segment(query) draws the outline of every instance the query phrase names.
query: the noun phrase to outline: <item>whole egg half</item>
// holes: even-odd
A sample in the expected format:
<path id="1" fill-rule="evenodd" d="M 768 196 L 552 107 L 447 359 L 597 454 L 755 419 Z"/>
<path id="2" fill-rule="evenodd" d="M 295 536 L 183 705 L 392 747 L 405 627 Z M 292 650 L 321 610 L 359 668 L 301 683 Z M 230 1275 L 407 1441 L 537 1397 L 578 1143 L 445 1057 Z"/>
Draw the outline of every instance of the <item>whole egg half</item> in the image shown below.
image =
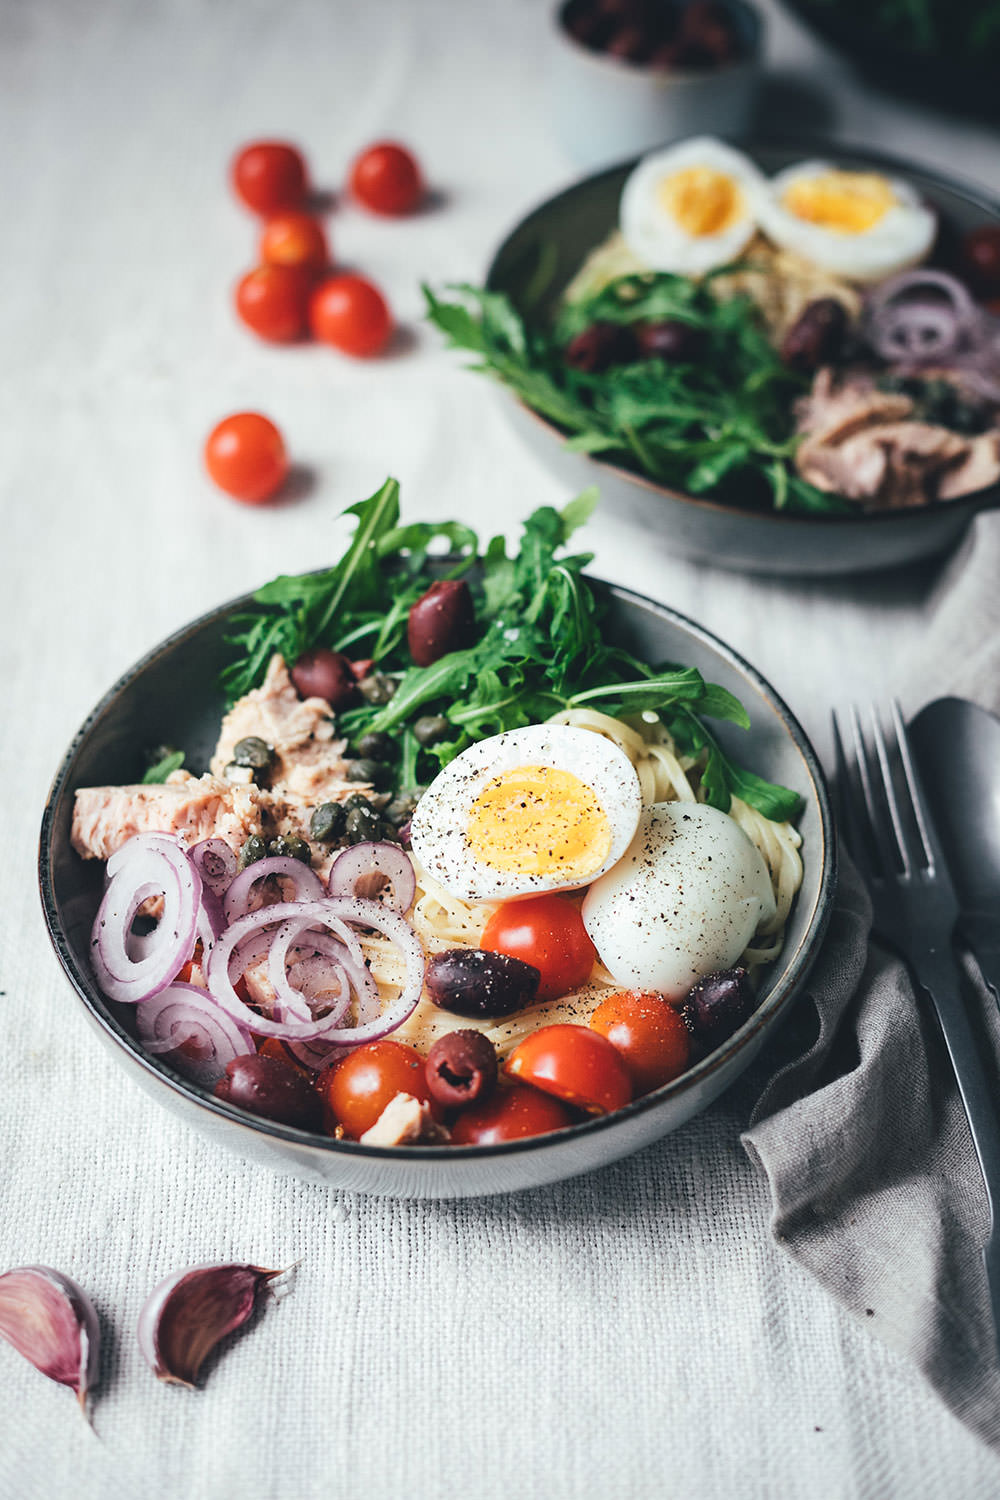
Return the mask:
<path id="1" fill-rule="evenodd" d="M 737 258 L 757 229 L 756 205 L 764 186 L 763 176 L 747 156 L 713 137 L 696 137 L 645 157 L 625 182 L 620 205 L 620 229 L 631 251 L 651 270 L 697 276 Z"/>
<path id="2" fill-rule="evenodd" d="M 737 963 L 760 924 L 773 918 L 776 908 L 771 881 L 761 854 L 740 826 L 726 814 L 707 805 L 685 802 L 658 803 L 645 810 L 631 846 L 616 867 L 592 884 L 582 904 L 584 924 L 604 965 L 618 984 L 660 992 L 673 1002 L 683 998 L 700 977 Z"/>
<path id="3" fill-rule="evenodd" d="M 449 763 L 422 795 L 411 821 L 411 849 L 425 870 L 451 893 L 467 901 L 495 901 L 585 887 L 610 869 L 625 854 L 638 826 L 642 805 L 639 781 L 631 761 L 616 744 L 591 731 L 570 726 L 542 724 L 509 731 L 474 744 Z"/>

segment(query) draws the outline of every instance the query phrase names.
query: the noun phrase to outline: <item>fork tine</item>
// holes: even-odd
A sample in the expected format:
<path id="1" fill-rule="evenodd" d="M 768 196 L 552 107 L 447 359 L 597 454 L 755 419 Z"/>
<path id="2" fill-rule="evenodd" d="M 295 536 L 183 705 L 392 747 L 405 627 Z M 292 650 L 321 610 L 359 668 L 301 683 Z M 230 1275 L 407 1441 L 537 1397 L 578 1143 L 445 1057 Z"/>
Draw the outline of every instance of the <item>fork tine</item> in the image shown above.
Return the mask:
<path id="1" fill-rule="evenodd" d="M 925 866 L 931 874 L 935 873 L 936 866 L 940 858 L 936 837 L 932 830 L 924 806 L 924 799 L 919 777 L 912 757 L 908 735 L 897 700 L 892 699 L 890 710 L 913 815 L 921 843 Z"/>
<path id="2" fill-rule="evenodd" d="M 913 872 L 913 863 L 910 853 L 910 847 L 899 804 L 887 745 L 879 716 L 873 703 L 870 712 L 873 742 L 881 774 L 882 790 L 893 831 L 897 858 L 903 874 L 909 877 Z M 913 783 L 907 777 L 907 785 L 910 796 L 911 806 L 916 803 Z M 899 739 L 899 726 L 896 730 L 897 742 Z"/>
<path id="3" fill-rule="evenodd" d="M 852 784 L 851 770 L 844 744 L 844 739 L 838 714 L 835 710 L 832 715 L 832 723 L 835 763 L 835 773 L 839 810 L 846 836 L 846 842 L 857 864 L 864 870 L 871 867 L 870 850 L 871 837 L 859 808 L 859 803 Z"/>
<path id="4" fill-rule="evenodd" d="M 853 744 L 858 774 L 868 823 L 870 840 L 881 868 L 874 872 L 884 879 L 892 876 L 899 864 L 893 840 L 888 833 L 885 820 L 886 798 L 881 762 L 879 763 L 878 786 L 872 771 L 872 760 L 866 744 L 858 710 L 852 705 L 849 712 Z"/>

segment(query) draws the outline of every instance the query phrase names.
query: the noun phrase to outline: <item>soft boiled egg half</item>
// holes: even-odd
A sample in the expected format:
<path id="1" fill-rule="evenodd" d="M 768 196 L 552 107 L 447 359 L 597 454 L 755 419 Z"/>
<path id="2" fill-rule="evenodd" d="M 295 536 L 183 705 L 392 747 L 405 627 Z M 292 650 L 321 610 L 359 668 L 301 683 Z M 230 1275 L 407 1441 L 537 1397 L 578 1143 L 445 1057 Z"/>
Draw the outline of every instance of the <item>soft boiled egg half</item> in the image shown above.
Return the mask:
<path id="1" fill-rule="evenodd" d="M 742 153 L 711 137 L 697 137 L 645 157 L 626 180 L 620 204 L 620 229 L 631 251 L 652 271 L 699 275 L 737 258 L 757 229 L 756 204 L 764 189 L 764 179 L 756 166 Z"/>
<path id="2" fill-rule="evenodd" d="M 423 868 L 452 894 L 471 902 L 500 901 L 542 893 L 577 889 L 591 884 L 621 860 L 638 828 L 642 805 L 639 781 L 631 761 L 617 745 L 588 729 L 544 724 L 508 731 L 474 744 L 449 763 L 422 795 L 411 820 L 411 847 Z"/>
<path id="3" fill-rule="evenodd" d="M 701 977 L 736 963 L 760 925 L 774 918 L 776 907 L 771 881 L 761 853 L 732 817 L 710 806 L 685 802 L 658 803 L 645 809 L 633 842 L 618 865 L 592 883 L 582 904 L 583 921 L 602 962 L 618 984 L 659 992 L 672 1001 L 680 1001 Z"/>
<path id="4" fill-rule="evenodd" d="M 829 271 L 859 281 L 877 280 L 920 262 L 930 250 L 936 231 L 936 217 L 910 185 L 876 172 L 843 170 L 821 160 L 791 166 L 775 176 L 760 203 L 760 225 L 774 242 Z"/>

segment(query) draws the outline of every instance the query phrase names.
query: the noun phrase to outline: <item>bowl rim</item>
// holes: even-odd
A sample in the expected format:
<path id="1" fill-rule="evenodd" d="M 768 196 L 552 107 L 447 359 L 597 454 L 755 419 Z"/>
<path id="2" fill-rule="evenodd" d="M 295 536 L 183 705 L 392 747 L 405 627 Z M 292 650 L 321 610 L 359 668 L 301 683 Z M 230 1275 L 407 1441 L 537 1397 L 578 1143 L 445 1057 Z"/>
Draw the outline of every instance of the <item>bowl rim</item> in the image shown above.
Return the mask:
<path id="1" fill-rule="evenodd" d="M 661 483 L 633 469 L 586 453 L 576 453 L 565 449 L 566 434 L 555 423 L 537 412 L 500 382 L 494 382 L 507 399 L 533 420 L 567 451 L 600 474 L 605 473 L 622 482 L 636 484 L 655 495 L 746 522 L 796 525 L 804 529 L 869 527 L 873 522 L 884 526 L 923 517 L 957 514 L 971 517 L 982 510 L 1000 507 L 1000 482 L 951 500 L 932 500 L 927 503 L 858 513 L 809 513 L 797 511 L 757 510 L 686 492 Z M 902 175 L 915 173 L 934 188 L 962 197 L 1000 224 L 1000 197 L 972 180 L 917 163 L 896 154 L 822 136 L 803 134 L 793 140 L 785 134 L 754 133 L 748 136 L 719 136 L 720 140 L 752 157 L 757 151 L 801 152 L 801 160 L 810 159 L 814 153 L 840 154 L 857 157 L 880 169 Z M 593 184 L 634 168 L 649 152 L 643 152 L 578 178 L 534 206 L 510 229 L 491 256 L 484 283 L 486 290 L 500 290 L 495 281 L 498 266 L 512 242 L 536 218 Z"/>
<path id="2" fill-rule="evenodd" d="M 564 18 L 574 0 L 557 0 L 550 8 L 551 28 L 555 36 L 576 57 L 617 76 L 630 76 L 638 80 L 708 82 L 731 76 L 733 72 L 759 66 L 766 32 L 765 18 L 760 10 L 749 0 L 720 0 L 721 5 L 736 18 L 745 50 L 722 65 L 675 67 L 634 62 L 599 49 L 589 48 L 567 29 Z"/>
<path id="3" fill-rule="evenodd" d="M 785 972 L 761 1004 L 730 1039 L 671 1082 L 615 1111 L 546 1134 L 490 1145 L 443 1145 L 367 1146 L 351 1140 L 328 1137 L 260 1117 L 214 1098 L 208 1090 L 172 1071 L 149 1055 L 110 1012 L 94 980 L 81 972 L 61 924 L 55 896 L 51 858 L 56 803 L 68 786 L 76 755 L 92 729 L 126 687 L 183 642 L 252 601 L 252 591 L 211 609 L 170 634 L 129 667 L 100 698 L 72 739 L 51 782 L 43 812 L 38 841 L 37 878 L 46 929 L 59 963 L 90 1017 L 135 1066 L 189 1104 L 206 1110 L 227 1124 L 322 1157 L 345 1154 L 349 1160 L 445 1161 L 458 1149 L 464 1162 L 540 1150 L 587 1135 L 593 1136 L 653 1109 L 702 1082 L 751 1045 L 760 1029 L 790 1007 L 816 958 L 830 922 L 837 879 L 837 844 L 831 797 L 822 767 L 807 735 L 780 696 L 750 663 L 711 632 L 674 609 L 637 592 L 588 574 L 587 579 L 618 602 L 655 615 L 720 655 L 729 666 L 746 677 L 776 715 L 801 758 L 811 798 L 818 810 L 820 878 L 812 915 L 794 951 L 780 955 Z"/>

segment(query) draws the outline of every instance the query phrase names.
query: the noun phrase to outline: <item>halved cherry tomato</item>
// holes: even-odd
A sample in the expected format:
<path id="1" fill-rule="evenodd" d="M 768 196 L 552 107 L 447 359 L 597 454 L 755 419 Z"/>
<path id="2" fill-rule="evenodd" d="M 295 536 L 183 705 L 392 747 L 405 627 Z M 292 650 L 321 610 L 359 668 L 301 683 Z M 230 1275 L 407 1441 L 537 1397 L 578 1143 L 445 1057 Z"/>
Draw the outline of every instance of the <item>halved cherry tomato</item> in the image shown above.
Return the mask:
<path id="1" fill-rule="evenodd" d="M 480 948 L 508 954 L 532 965 L 540 971 L 539 1000 L 551 1000 L 571 992 L 587 981 L 596 959 L 596 950 L 586 931 L 578 907 L 567 898 L 556 895 L 545 895 L 507 902 L 500 906 L 487 923 L 481 938 Z"/>
<path id="2" fill-rule="evenodd" d="M 231 165 L 231 178 L 234 190 L 245 206 L 257 213 L 267 215 L 299 207 L 307 192 L 307 172 L 303 154 L 294 146 L 285 142 L 261 141 L 248 144 L 238 152 Z"/>
<path id="3" fill-rule="evenodd" d="M 632 1097 L 632 1084 L 626 1065 L 614 1046 L 603 1036 L 588 1027 L 571 1024 L 556 1024 L 540 1028 L 520 1042 L 507 1059 L 505 1071 L 508 1075 L 593 1114 L 608 1113 L 628 1103 Z"/>
<path id="4" fill-rule="evenodd" d="M 624 991 L 609 995 L 598 1007 L 590 1019 L 589 1026 L 610 1041 L 622 1058 L 632 1079 L 635 1094 L 642 1094 L 662 1086 L 681 1074 L 688 1065 L 691 1049 L 689 1032 L 679 1012 L 658 994 Z"/>
<path id="5" fill-rule="evenodd" d="M 423 1058 L 413 1048 L 401 1043 L 386 1039 L 361 1045 L 321 1075 L 317 1084 L 325 1109 L 327 1128 L 331 1133 L 338 1123 L 351 1138 L 358 1139 L 375 1124 L 384 1109 L 397 1094 L 402 1092 L 431 1104 L 433 1112 L 437 1112 L 426 1084 Z"/>
<path id="6" fill-rule="evenodd" d="M 323 226 L 309 213 L 290 211 L 268 219 L 263 229 L 260 244 L 260 257 L 265 264 L 297 266 L 320 271 L 329 264 L 330 256 L 328 242 Z"/>
<path id="7" fill-rule="evenodd" d="M 381 351 L 389 339 L 393 325 L 390 311 L 381 293 L 374 284 L 362 277 L 352 274 L 339 274 L 326 279 L 314 290 L 309 307 L 309 321 L 314 337 L 356 357 L 369 357 Z"/>
<path id="8" fill-rule="evenodd" d="M 240 319 L 260 337 L 273 342 L 291 342 L 303 337 L 308 331 L 309 307 L 312 279 L 309 271 L 300 266 L 284 265 L 263 265 L 244 275 L 235 289 L 235 306 Z"/>
<path id="9" fill-rule="evenodd" d="M 214 428 L 206 442 L 204 456 L 207 469 L 214 482 L 231 496 L 249 504 L 259 504 L 271 497 L 280 487 L 288 473 L 288 462 L 281 433 L 272 421 L 259 413 L 245 412 L 227 417 Z"/>
<path id="10" fill-rule="evenodd" d="M 451 1128 L 452 1144 L 490 1145 L 547 1133 L 570 1125 L 574 1122 L 568 1110 L 550 1095 L 517 1083 L 510 1083 L 497 1089 L 486 1102 L 463 1111 Z"/>
<path id="11" fill-rule="evenodd" d="M 396 142 L 379 142 L 366 149 L 354 162 L 350 175 L 351 193 L 363 206 L 376 213 L 389 216 L 406 215 L 416 208 L 424 194 L 424 185 L 419 164 L 411 152 Z"/>

